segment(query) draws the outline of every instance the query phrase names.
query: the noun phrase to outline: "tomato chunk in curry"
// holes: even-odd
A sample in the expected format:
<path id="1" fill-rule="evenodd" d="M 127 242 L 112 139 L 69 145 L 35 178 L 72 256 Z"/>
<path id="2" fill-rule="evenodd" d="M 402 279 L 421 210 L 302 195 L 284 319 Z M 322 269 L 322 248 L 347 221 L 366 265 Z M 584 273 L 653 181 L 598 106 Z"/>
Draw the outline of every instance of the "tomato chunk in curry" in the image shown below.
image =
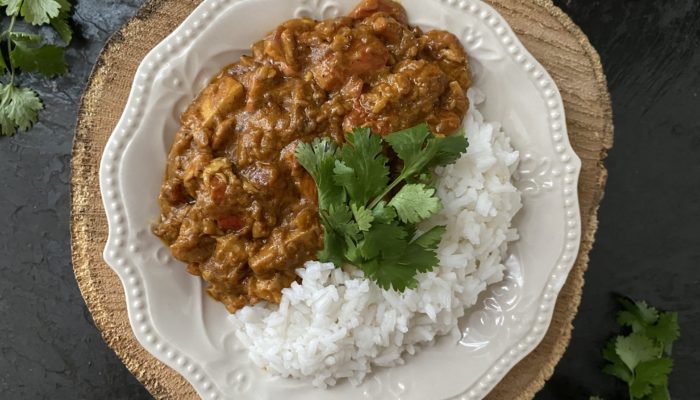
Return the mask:
<path id="1" fill-rule="evenodd" d="M 459 128 L 469 105 L 465 94 L 471 83 L 466 51 L 452 33 L 436 30 L 427 33 L 408 25 L 406 12 L 399 4 L 389 0 L 366 0 L 347 16 L 329 20 L 295 19 L 285 22 L 252 47 L 252 54 L 223 69 L 181 116 L 181 126 L 170 152 L 159 199 L 162 216 L 153 230 L 170 248 L 174 257 L 186 263 L 188 272 L 201 277 L 208 284 L 207 292 L 225 305 L 230 312 L 260 301 L 279 303 L 282 290 L 296 280 L 295 270 L 314 257 L 322 245 L 323 232 L 319 220 L 315 182 L 295 160 L 294 151 L 297 143 L 326 135 L 341 144 L 345 133 L 356 127 L 370 127 L 375 134 L 383 135 L 427 121 L 436 135 L 450 134 Z"/>

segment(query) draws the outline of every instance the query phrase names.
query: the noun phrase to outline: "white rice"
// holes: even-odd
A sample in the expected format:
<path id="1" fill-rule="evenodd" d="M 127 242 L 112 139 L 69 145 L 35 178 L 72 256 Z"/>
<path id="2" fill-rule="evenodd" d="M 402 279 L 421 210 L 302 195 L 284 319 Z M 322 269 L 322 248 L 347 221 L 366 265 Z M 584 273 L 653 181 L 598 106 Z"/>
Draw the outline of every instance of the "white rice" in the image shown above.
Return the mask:
<path id="1" fill-rule="evenodd" d="M 280 305 L 260 304 L 243 308 L 230 317 L 239 339 L 248 350 L 252 362 L 273 374 L 307 380 L 317 387 L 334 386 L 339 379 L 346 378 L 353 384 L 360 384 L 373 366 L 390 366 L 401 364 L 406 353 L 412 354 L 439 335 L 445 335 L 457 327 L 458 320 L 488 286 L 503 279 L 504 261 L 508 243 L 518 238 L 516 230 L 511 227 L 511 220 L 521 207 L 521 196 L 510 180 L 520 157 L 498 123 L 485 122 L 475 106 L 485 100 L 479 92 L 470 89 L 469 95 L 472 106 L 465 120 L 465 131 L 470 143 L 468 153 L 452 165 L 437 170 L 439 194 L 445 209 L 425 224 L 424 229 L 438 224 L 448 226 L 438 250 L 440 264 L 431 272 L 419 275 L 419 287 L 401 293 L 382 290 L 372 282 L 363 278 L 361 271 L 336 269 L 331 263 L 309 262 L 296 272 L 303 280 L 284 290 Z"/>

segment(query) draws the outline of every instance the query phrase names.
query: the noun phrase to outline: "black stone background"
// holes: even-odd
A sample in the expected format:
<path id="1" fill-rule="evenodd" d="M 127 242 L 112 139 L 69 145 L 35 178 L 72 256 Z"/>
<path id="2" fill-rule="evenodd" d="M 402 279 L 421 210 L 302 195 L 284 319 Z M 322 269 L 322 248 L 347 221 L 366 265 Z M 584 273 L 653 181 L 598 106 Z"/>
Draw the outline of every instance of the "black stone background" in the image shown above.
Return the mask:
<path id="1" fill-rule="evenodd" d="M 537 399 L 587 399 L 590 394 L 599 394 L 609 399 L 625 399 L 625 388 L 600 372 L 602 361 L 599 351 L 615 328 L 613 291 L 646 300 L 661 308 L 679 311 L 683 336 L 674 348 L 676 364 L 670 383 L 673 399 L 700 399 L 700 347 L 695 337 L 700 329 L 700 107 L 700 1 L 689 0 L 555 0 L 588 35 L 601 56 L 612 95 L 616 130 L 615 145 L 606 164 L 610 173 L 606 196 L 600 210 L 600 228 L 586 277 L 587 281 L 571 344 L 554 375 Z M 0 399 L 147 399 L 151 397 L 100 338 L 82 299 L 72 271 L 69 238 L 69 163 L 77 110 L 82 90 L 101 48 L 112 33 L 137 11 L 143 0 L 77 0 L 73 20 L 79 34 L 67 53 L 71 74 L 53 81 L 23 75 L 20 82 L 38 89 L 47 106 L 38 124 L 28 133 L 0 139 Z"/>

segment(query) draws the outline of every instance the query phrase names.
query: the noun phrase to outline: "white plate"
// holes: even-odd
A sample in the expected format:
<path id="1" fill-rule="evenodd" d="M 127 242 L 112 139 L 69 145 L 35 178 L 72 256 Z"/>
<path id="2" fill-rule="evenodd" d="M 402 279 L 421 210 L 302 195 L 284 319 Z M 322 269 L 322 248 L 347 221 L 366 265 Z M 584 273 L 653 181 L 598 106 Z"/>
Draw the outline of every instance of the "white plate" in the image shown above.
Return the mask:
<path id="1" fill-rule="evenodd" d="M 364 398 L 409 399 L 480 398 L 486 395 L 511 368 L 540 342 L 550 322 L 555 301 L 578 252 L 580 231 L 577 184 L 581 163 L 569 144 L 561 97 L 551 77 L 521 44 L 503 18 L 480 0 L 403 0 L 411 23 L 427 28 L 444 28 L 459 36 L 471 56 L 476 84 L 488 97 L 481 109 L 487 120 L 501 121 L 522 159 L 516 183 L 523 192 L 524 208 L 515 221 L 522 238 L 511 247 L 508 279 L 490 289 L 461 322 L 462 337 L 445 337 L 407 360 L 405 366 L 376 370 L 360 388 L 343 383 L 332 389 L 320 390 L 295 380 L 275 378 L 253 366 L 231 330 L 224 307 L 204 294 L 201 279 L 190 276 L 149 228 L 159 215 L 157 198 L 170 145 L 179 126 L 179 115 L 218 70 L 248 51 L 250 45 L 287 18 L 306 16 L 322 19 L 346 14 L 358 0 L 205 0 L 177 30 L 151 51 L 139 67 L 126 108 L 106 147 L 101 165 L 100 184 L 109 223 L 109 237 L 104 256 L 124 284 L 130 321 L 137 339 L 149 352 L 184 376 L 204 399 L 355 399 Z"/>

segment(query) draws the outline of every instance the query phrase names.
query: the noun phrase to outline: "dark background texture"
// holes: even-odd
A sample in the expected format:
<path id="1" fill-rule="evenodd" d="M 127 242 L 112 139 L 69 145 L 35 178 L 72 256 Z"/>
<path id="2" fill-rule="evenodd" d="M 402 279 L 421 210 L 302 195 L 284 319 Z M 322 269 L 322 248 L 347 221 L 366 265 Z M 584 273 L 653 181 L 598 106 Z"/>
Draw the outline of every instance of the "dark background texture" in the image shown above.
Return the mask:
<path id="1" fill-rule="evenodd" d="M 616 328 L 614 314 L 617 308 L 613 292 L 645 300 L 659 308 L 679 311 L 683 336 L 674 348 L 675 367 L 669 383 L 673 399 L 700 399 L 700 347 L 695 337 L 700 328 L 700 97 L 700 0 L 558 0 L 554 1 L 583 29 L 601 56 L 612 96 L 616 132 L 615 145 L 606 163 L 610 176 L 599 216 L 600 226 L 586 278 L 586 284 L 570 347 L 549 382 L 536 399 L 585 399 L 595 393 L 609 400 L 626 398 L 626 388 L 599 371 L 603 363 L 599 350 Z M 0 399 L 150 399 L 149 395 L 101 339 L 80 294 L 71 268 L 69 201 L 70 154 L 80 96 L 93 65 L 107 39 L 137 11 L 143 0 L 78 0 L 72 18 L 78 34 L 67 52 L 70 74 L 52 81 L 25 75 L 19 81 L 38 90 L 46 105 L 38 123 L 30 132 L 0 139 Z"/>

